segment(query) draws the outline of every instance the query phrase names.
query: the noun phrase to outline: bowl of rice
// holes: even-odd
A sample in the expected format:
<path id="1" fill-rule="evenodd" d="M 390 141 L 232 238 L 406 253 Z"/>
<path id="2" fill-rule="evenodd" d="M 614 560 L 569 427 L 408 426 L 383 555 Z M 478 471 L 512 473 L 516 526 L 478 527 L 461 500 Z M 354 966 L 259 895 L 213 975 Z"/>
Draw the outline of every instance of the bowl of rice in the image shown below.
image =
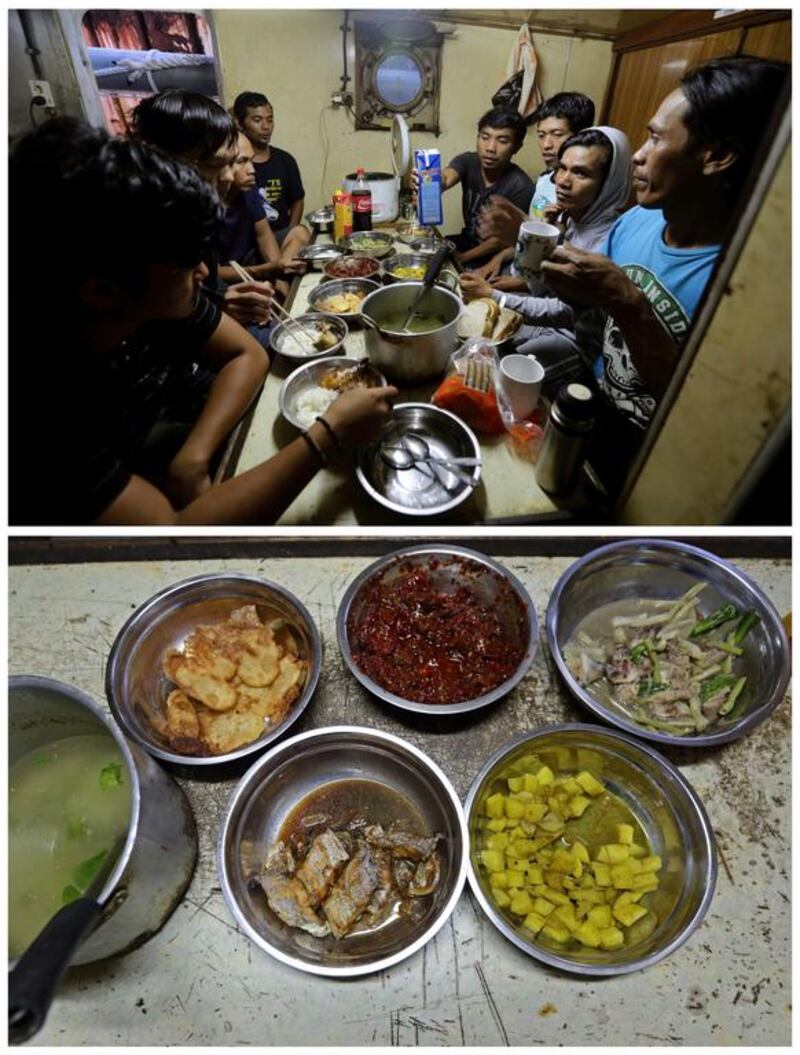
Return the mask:
<path id="1" fill-rule="evenodd" d="M 335 355 L 340 349 L 349 332 L 347 323 L 339 317 L 323 312 L 308 312 L 293 319 L 282 322 L 270 334 L 270 344 L 273 351 L 291 360 L 299 361 Z"/>
<path id="2" fill-rule="evenodd" d="M 283 382 L 279 395 L 279 407 L 284 418 L 295 427 L 302 430 L 309 428 L 319 416 L 324 414 L 343 391 L 357 387 L 381 387 L 387 384 L 385 377 L 365 359 L 338 356 L 310 362 L 297 369 Z"/>

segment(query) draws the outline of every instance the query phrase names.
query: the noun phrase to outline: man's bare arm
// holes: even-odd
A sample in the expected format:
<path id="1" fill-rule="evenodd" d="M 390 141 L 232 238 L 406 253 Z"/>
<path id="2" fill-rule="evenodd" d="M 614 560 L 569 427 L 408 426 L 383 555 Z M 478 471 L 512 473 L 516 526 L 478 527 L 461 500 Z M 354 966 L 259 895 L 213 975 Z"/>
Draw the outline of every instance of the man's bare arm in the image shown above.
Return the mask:
<path id="1" fill-rule="evenodd" d="M 636 287 L 623 271 L 602 254 L 589 253 L 566 245 L 555 249 L 552 257 L 542 263 L 541 273 L 548 286 L 562 299 L 569 303 L 601 308 L 615 319 L 632 357 L 635 368 L 654 397 L 660 399 L 671 379 L 681 350 L 659 321 L 644 293 Z"/>
<path id="2" fill-rule="evenodd" d="M 135 475 L 122 492 L 103 512 L 96 522 L 101 525 L 206 525 L 273 524 L 322 466 L 319 457 L 303 437 L 299 437 L 273 457 L 241 475 L 207 489 L 180 511 L 158 487 Z M 324 415 L 342 444 L 352 445 L 367 442 L 373 438 L 390 411 L 398 389 L 391 387 L 353 390 L 342 394 Z M 330 432 L 318 421 L 307 431 L 326 458 L 335 455 L 335 445 Z"/>
<path id="3" fill-rule="evenodd" d="M 305 198 L 299 199 L 291 205 L 290 210 L 289 228 L 296 226 L 302 222 L 304 214 L 305 202 Z"/>
<path id="4" fill-rule="evenodd" d="M 217 372 L 205 404 L 188 437 L 170 464 L 166 486 L 171 497 L 181 505 L 190 501 L 209 486 L 209 462 L 234 427 L 259 389 L 268 371 L 269 363 L 266 353 L 257 341 L 229 316 L 222 314 L 219 323 L 210 340 L 202 350 L 200 358 L 202 363 Z"/>

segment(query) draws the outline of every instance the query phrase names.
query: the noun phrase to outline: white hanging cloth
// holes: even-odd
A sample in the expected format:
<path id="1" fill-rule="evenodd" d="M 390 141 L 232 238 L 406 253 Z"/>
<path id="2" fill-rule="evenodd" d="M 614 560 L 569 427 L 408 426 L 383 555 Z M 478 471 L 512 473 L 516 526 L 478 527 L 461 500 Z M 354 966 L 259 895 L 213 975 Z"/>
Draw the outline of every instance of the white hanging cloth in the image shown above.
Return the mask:
<path id="1" fill-rule="evenodd" d="M 509 57 L 506 73 L 506 82 L 521 71 L 523 75 L 519 101 L 517 109 L 521 116 L 528 118 L 542 102 L 542 94 L 537 82 L 538 59 L 529 25 L 525 23 L 521 26 Z"/>

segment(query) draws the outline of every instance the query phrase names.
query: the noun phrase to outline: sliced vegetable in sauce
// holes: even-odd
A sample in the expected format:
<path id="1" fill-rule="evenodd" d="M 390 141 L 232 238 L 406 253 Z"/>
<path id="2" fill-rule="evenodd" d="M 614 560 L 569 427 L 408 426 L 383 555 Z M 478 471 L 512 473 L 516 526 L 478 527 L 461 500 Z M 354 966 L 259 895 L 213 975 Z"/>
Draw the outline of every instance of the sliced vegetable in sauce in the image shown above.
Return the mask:
<path id="1" fill-rule="evenodd" d="M 107 789 L 121 785 L 123 782 L 122 769 L 122 765 L 118 763 L 112 763 L 104 766 L 100 773 L 100 787 Z"/>

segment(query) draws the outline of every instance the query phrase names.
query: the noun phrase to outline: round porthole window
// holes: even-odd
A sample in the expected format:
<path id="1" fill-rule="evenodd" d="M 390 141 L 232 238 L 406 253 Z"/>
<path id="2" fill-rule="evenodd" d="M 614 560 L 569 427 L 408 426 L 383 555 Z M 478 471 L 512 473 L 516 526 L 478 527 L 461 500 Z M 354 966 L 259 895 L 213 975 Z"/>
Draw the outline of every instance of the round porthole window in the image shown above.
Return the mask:
<path id="1" fill-rule="evenodd" d="M 382 57 L 375 68 L 374 81 L 376 94 L 383 105 L 394 110 L 405 110 L 419 100 L 424 88 L 423 70 L 417 60 L 407 52 L 392 52 Z"/>

